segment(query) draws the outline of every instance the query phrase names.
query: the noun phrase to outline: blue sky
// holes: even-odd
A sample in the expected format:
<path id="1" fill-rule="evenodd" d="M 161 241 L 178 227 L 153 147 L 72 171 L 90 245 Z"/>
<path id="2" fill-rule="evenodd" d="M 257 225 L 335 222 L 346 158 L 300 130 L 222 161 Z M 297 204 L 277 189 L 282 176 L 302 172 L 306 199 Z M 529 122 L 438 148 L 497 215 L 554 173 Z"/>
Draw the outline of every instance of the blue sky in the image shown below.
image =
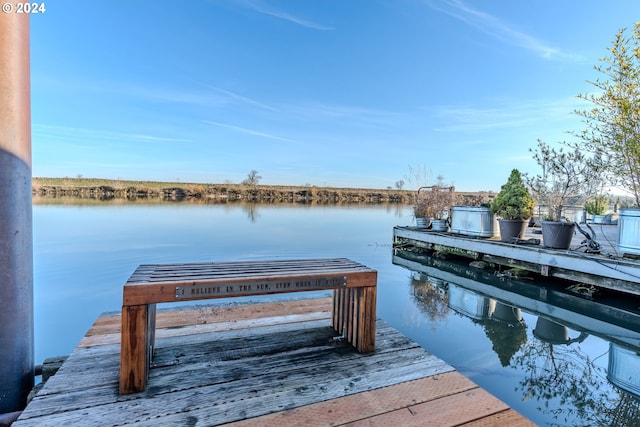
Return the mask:
<path id="1" fill-rule="evenodd" d="M 385 188 L 402 179 L 415 186 L 408 169 L 427 169 L 464 191 L 499 190 L 514 167 L 524 172 L 538 172 L 529 152 L 539 138 L 551 143 L 572 138 L 565 132 L 583 127 L 573 109 L 586 107 L 575 96 L 594 89 L 587 81 L 599 76 L 593 69 L 621 28 L 631 28 L 640 17 L 639 1 L 553 0 L 520 1 L 396 0 L 154 0 L 54 0 L 46 2 L 46 13 L 31 16 L 32 120 L 33 176 L 67 176 L 216 183 L 242 181 L 253 168 L 261 174 L 263 184 Z"/>

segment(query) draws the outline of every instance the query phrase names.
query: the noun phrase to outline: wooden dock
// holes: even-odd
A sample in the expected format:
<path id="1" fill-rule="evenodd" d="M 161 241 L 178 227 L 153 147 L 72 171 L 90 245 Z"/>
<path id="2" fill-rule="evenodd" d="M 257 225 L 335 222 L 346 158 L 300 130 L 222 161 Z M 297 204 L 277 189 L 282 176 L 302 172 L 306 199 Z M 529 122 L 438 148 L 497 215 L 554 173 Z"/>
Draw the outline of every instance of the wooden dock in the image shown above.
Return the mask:
<path id="1" fill-rule="evenodd" d="M 484 239 L 445 232 L 434 232 L 413 227 L 395 226 L 393 233 L 394 245 L 404 247 L 413 245 L 430 250 L 438 246 L 468 251 L 477 259 L 501 265 L 525 269 L 541 275 L 555 277 L 636 295 L 640 295 L 640 262 L 615 255 L 612 251 L 615 244 L 615 226 L 597 226 L 596 231 L 603 230 L 600 238 L 603 248 L 602 254 L 593 254 L 573 249 L 579 247 L 584 237 L 578 233 L 573 237 L 571 249 L 567 250 L 545 248 L 541 245 L 504 243 L 495 238 Z M 541 239 L 541 235 L 533 233 L 534 229 L 530 228 L 524 239 Z"/>
<path id="2" fill-rule="evenodd" d="M 100 316 L 59 371 L 51 377 L 15 423 L 13 427 L 134 425 L 139 426 L 209 426 L 220 425 L 245 426 L 361 426 L 413 425 L 420 426 L 534 426 L 531 422 L 379 319 L 377 323 L 376 350 L 371 353 L 360 353 L 334 333 L 330 325 L 332 299 L 323 298 L 260 304 L 208 305 L 159 310 L 157 314 L 156 348 L 146 391 L 119 396 L 120 313 L 110 313 Z"/>

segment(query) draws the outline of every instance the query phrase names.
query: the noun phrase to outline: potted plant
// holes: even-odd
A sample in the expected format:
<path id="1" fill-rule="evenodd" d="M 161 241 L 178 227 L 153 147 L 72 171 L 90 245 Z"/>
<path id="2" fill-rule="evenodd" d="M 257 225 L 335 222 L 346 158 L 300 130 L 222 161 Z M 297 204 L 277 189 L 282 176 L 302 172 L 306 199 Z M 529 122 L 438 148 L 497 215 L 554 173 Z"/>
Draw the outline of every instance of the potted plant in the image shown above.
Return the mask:
<path id="1" fill-rule="evenodd" d="M 406 177 L 407 182 L 419 188 L 415 196 L 413 210 L 414 217 L 418 228 L 426 228 L 430 227 L 431 223 L 430 213 L 428 207 L 428 203 L 424 193 L 421 190 L 423 186 L 427 186 L 430 180 L 431 172 L 423 165 L 419 165 L 414 167 L 409 166 L 409 173 Z"/>
<path id="2" fill-rule="evenodd" d="M 414 210 L 414 216 L 416 220 L 416 226 L 419 228 L 428 228 L 431 224 L 431 219 L 429 215 L 427 200 L 423 193 L 421 194 L 419 189 L 415 199 Z"/>
<path id="3" fill-rule="evenodd" d="M 424 217 L 430 218 L 432 231 L 448 231 L 448 225 L 447 221 L 449 217 L 449 212 L 456 199 L 455 190 L 454 186 L 445 186 L 443 177 L 439 175 L 436 185 L 431 186 L 419 187 L 416 199 L 416 207 L 421 206 Z"/>
<path id="4" fill-rule="evenodd" d="M 595 223 L 601 224 L 605 222 L 605 214 L 608 209 L 608 198 L 604 195 L 598 195 L 588 200 L 585 204 L 585 209 L 587 214 L 592 215 L 592 222 Z"/>
<path id="5" fill-rule="evenodd" d="M 529 219 L 532 215 L 535 202 L 524 183 L 521 174 L 517 169 L 513 169 L 506 183 L 502 185 L 501 190 L 491 204 L 491 211 L 499 217 L 498 221 L 500 230 L 501 240 L 504 242 L 508 242 L 515 238 L 523 238 Z"/>
<path id="6" fill-rule="evenodd" d="M 544 246 L 551 248 L 568 249 L 575 230 L 575 222 L 569 220 L 563 216 L 563 209 L 571 200 L 575 205 L 583 196 L 585 185 L 596 176 L 597 170 L 579 148 L 575 147 L 567 151 L 562 148 L 556 149 L 539 140 L 537 150 L 530 150 L 533 154 L 533 158 L 542 169 L 542 173 L 529 179 L 529 185 L 532 189 L 539 205 L 545 206 L 547 213 L 544 219 L 541 223 Z"/>

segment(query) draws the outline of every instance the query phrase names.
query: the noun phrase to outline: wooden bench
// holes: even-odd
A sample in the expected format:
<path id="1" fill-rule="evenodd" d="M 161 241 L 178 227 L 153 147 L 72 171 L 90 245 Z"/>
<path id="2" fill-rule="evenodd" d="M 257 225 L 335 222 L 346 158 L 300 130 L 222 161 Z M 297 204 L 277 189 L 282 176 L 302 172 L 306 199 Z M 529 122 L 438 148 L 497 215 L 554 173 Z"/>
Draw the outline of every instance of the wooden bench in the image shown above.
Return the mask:
<path id="1" fill-rule="evenodd" d="M 160 303 L 318 290 L 333 289 L 333 306 L 331 326 L 360 352 L 371 352 L 375 350 L 376 299 L 377 271 L 345 258 L 332 259 L 257 261 L 140 265 L 124 285 L 121 328 L 120 394 L 139 392 L 145 389 L 155 344 L 155 325 L 156 303 Z"/>

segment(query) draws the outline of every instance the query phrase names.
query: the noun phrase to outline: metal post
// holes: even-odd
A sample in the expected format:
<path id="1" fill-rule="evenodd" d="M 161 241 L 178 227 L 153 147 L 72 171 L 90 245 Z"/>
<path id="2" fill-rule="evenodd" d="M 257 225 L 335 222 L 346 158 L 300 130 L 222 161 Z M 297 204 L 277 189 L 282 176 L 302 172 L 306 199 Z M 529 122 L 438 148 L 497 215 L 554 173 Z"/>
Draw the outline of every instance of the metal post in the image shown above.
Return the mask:
<path id="1" fill-rule="evenodd" d="M 34 383 L 33 282 L 32 213 L 31 196 L 31 149 L 29 23 L 29 14 L 16 14 L 4 8 L 0 15 L 0 414 L 23 410 L 26 403 L 26 398 Z"/>

